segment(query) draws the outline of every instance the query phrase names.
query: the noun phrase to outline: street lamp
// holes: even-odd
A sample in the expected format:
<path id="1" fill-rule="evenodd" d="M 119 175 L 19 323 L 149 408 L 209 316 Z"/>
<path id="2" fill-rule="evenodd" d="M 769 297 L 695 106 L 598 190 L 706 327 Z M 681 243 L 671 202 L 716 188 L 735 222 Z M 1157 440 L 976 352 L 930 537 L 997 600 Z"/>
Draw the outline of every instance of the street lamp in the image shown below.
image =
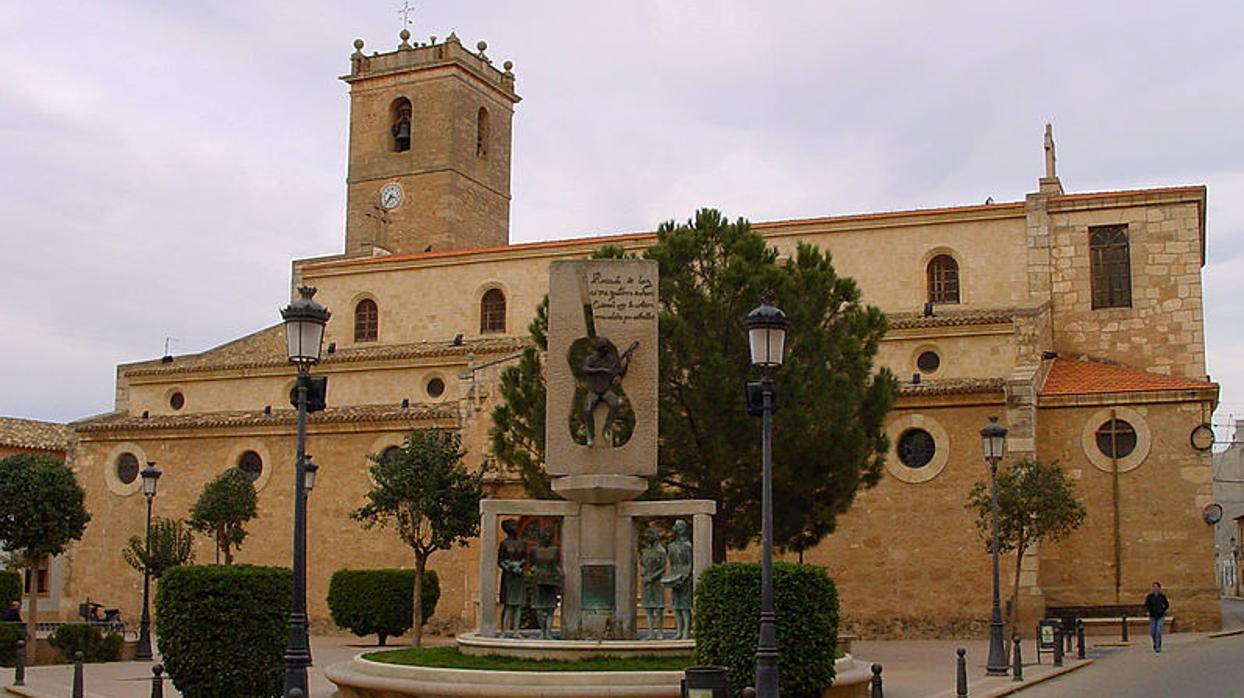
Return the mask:
<path id="1" fill-rule="evenodd" d="M 779 654 L 776 641 L 772 570 L 773 524 L 772 479 L 772 418 L 776 397 L 774 383 L 771 376 L 766 374 L 760 381 L 749 382 L 745 387 L 749 414 L 762 416 L 762 601 L 758 642 L 756 654 L 755 687 L 758 698 L 778 698 L 778 664 Z M 772 298 L 765 296 L 761 305 L 750 312 L 743 321 L 748 333 L 751 363 L 755 367 L 766 370 L 779 368 L 783 361 L 786 332 L 790 322 L 784 313 L 772 304 Z"/>
<path id="2" fill-rule="evenodd" d="M 149 660 L 153 659 L 150 631 L 150 612 L 149 607 L 150 581 L 151 533 L 152 510 L 153 500 L 156 494 L 158 480 L 162 473 L 155 466 L 155 462 L 148 462 L 146 468 L 141 471 L 142 489 L 146 499 L 146 512 L 143 579 L 143 597 L 138 644 L 135 656 L 135 660 Z"/>
<path id="3" fill-rule="evenodd" d="M 306 596 L 306 495 L 314 481 L 314 468 L 309 475 L 305 446 L 310 367 L 319 362 L 325 326 L 331 314 L 328 310 L 313 300 L 316 288 L 302 285 L 298 290 L 301 295 L 280 312 L 286 329 L 288 359 L 297 369 L 297 436 L 294 491 L 293 554 L 293 584 L 288 643 L 284 658 L 286 666 L 283 695 L 288 696 L 297 689 L 303 695 L 309 695 L 307 669 L 310 659 L 307 631 Z"/>
<path id="4" fill-rule="evenodd" d="M 991 493 L 992 529 L 991 538 L 992 572 L 992 612 L 990 624 L 990 644 L 986 672 L 990 676 L 1007 676 L 1007 663 L 1003 637 L 1003 626 L 1000 607 L 999 554 L 999 515 L 997 489 L 997 467 L 1005 452 L 1007 429 L 999 424 L 997 416 L 991 416 L 987 425 L 980 430 L 983 454 L 990 467 L 991 481 Z"/>

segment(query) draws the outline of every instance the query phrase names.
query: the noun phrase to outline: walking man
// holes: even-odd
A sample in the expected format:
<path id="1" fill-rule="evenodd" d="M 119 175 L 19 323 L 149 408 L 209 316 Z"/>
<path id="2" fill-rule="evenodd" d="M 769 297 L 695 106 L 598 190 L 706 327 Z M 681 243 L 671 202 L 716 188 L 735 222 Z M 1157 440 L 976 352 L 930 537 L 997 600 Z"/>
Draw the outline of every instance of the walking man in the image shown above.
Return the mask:
<path id="1" fill-rule="evenodd" d="M 1155 581 L 1152 585 L 1152 590 L 1146 597 L 1144 604 L 1149 617 L 1149 623 L 1150 635 L 1152 639 L 1154 651 L 1159 654 L 1162 650 L 1162 635 L 1165 615 L 1169 607 L 1168 599 L 1162 591 L 1161 583 Z"/>

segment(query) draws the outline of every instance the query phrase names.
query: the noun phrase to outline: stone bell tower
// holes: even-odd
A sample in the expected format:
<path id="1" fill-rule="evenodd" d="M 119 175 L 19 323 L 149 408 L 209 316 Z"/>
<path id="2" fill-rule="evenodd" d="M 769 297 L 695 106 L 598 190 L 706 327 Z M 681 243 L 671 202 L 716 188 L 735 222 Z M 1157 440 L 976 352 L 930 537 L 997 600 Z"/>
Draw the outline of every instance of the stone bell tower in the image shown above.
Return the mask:
<path id="1" fill-rule="evenodd" d="M 486 43 L 478 42 L 476 51 L 467 50 L 453 32 L 439 44 L 434 36 L 428 43 L 410 42 L 410 32 L 403 29 L 399 46 L 393 52 L 364 54 L 362 40 L 355 40 L 350 74 L 340 78 L 350 85 L 350 130 L 347 187 L 346 255 L 400 254 L 436 250 L 508 245 L 510 190 L 511 125 L 514 105 L 519 101 L 509 60 L 498 70 L 486 54 Z"/>

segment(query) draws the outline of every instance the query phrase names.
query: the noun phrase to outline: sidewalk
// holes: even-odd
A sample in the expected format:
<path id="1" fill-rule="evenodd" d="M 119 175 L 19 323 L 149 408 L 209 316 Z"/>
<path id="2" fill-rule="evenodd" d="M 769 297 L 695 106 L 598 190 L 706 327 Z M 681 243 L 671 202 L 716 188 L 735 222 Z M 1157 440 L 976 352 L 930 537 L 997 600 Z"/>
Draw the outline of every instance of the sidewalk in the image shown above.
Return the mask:
<path id="1" fill-rule="evenodd" d="M 1066 658 L 1064 667 L 1054 669 L 1050 655 L 1043 655 L 1041 664 L 1036 664 L 1031 640 L 1024 642 L 1024 682 L 1014 682 L 1008 677 L 986 678 L 984 672 L 988 643 L 984 641 L 933 640 L 929 641 L 856 641 L 852 649 L 853 656 L 866 663 L 882 663 L 886 698 L 955 698 L 956 647 L 966 648 L 970 695 L 974 698 L 1008 695 L 1018 690 L 1092 664 L 1093 660 L 1075 660 L 1074 654 Z M 84 684 L 87 698 L 150 698 L 153 662 L 118 662 L 106 664 L 89 664 L 84 666 Z M 377 649 L 365 638 L 331 636 L 312 638 L 312 651 L 315 662 L 309 673 L 311 698 L 332 698 L 335 686 L 324 678 L 323 670 L 331 664 L 349 659 L 358 653 Z M 12 687 L 12 669 L 6 669 L 0 675 L 1 695 L 15 695 L 30 698 L 64 698 L 70 695 L 72 684 L 72 665 L 59 665 L 29 668 L 25 687 Z M 180 694 L 166 679 L 163 692 L 166 698 L 180 698 Z M 427 638 L 429 645 L 453 642 L 448 638 Z M 404 639 L 391 640 L 391 647 L 401 647 Z"/>

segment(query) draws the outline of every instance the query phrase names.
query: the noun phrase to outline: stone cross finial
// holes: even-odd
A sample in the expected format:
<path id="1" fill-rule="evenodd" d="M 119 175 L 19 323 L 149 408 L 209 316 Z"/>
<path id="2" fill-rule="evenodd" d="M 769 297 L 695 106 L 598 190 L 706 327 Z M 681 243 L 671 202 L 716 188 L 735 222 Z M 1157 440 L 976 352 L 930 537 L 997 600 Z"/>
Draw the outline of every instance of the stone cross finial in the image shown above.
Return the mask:
<path id="1" fill-rule="evenodd" d="M 1051 179 L 1056 177 L 1056 162 L 1055 145 L 1052 133 L 1052 125 L 1048 122 L 1045 126 L 1044 139 L 1045 165 L 1045 177 Z"/>

